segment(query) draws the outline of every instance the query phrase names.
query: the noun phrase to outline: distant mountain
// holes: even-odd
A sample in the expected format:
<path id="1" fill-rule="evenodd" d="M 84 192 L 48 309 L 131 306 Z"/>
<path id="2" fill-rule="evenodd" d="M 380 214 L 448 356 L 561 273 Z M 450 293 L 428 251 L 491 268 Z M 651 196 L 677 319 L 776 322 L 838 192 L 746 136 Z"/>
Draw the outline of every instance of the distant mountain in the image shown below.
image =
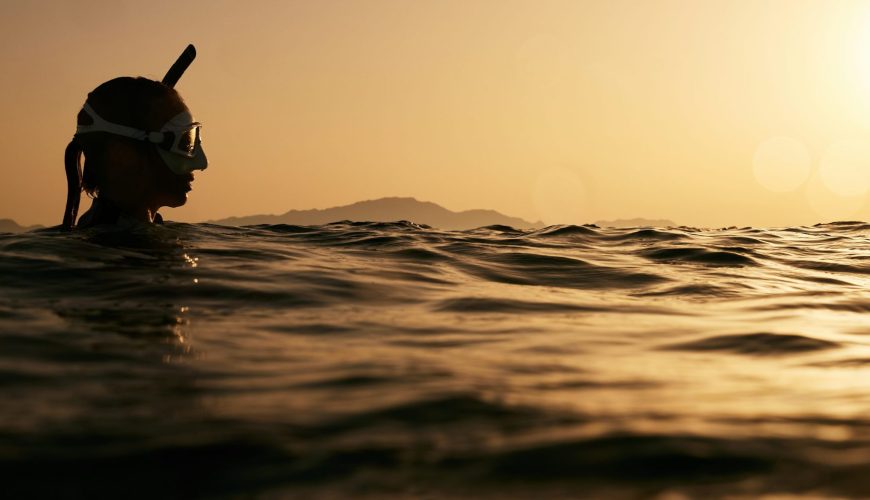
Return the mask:
<path id="1" fill-rule="evenodd" d="M 324 209 L 300 210 L 292 210 L 281 215 L 258 215 L 239 217 L 232 217 L 208 222 L 224 225 L 284 224 L 301 225 L 317 225 L 344 220 L 389 222 L 403 220 L 449 230 L 463 230 L 492 225 L 504 225 L 519 229 L 525 229 L 543 227 L 543 222 L 529 222 L 519 218 L 507 216 L 493 210 L 470 210 L 455 212 L 430 202 L 423 202 L 410 197 L 389 197 L 375 200 L 362 201 L 348 205 Z"/>
<path id="2" fill-rule="evenodd" d="M 636 227 L 672 227 L 677 225 L 673 221 L 665 219 L 654 219 L 634 218 L 632 219 L 622 219 L 598 221 L 594 224 L 600 227 L 613 227 L 617 228 Z"/>
<path id="3" fill-rule="evenodd" d="M 8 219 L 0 219 L 0 233 L 17 233 L 29 231 L 35 229 L 44 227 L 40 225 L 28 226 L 22 226 L 18 224 L 13 220 Z"/>

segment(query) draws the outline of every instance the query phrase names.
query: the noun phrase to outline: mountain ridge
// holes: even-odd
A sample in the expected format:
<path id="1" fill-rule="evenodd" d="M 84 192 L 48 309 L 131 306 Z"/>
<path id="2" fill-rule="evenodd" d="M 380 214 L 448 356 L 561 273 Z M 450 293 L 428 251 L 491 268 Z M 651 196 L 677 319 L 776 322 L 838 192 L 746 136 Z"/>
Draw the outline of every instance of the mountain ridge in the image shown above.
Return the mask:
<path id="1" fill-rule="evenodd" d="M 45 226 L 39 225 L 23 226 L 11 219 L 5 218 L 0 220 L 0 233 L 19 233 L 41 228 Z"/>
<path id="2" fill-rule="evenodd" d="M 412 197 L 384 197 L 324 209 L 290 210 L 282 214 L 262 214 L 246 216 L 238 216 L 206 221 L 213 224 L 230 225 L 287 224 L 296 225 L 318 225 L 345 220 L 386 222 L 404 220 L 448 230 L 465 230 L 494 225 L 510 226 L 516 229 L 531 229 L 548 226 L 541 221 L 531 222 L 518 217 L 509 216 L 492 209 L 474 209 L 455 212 L 433 202 L 418 200 Z M 593 222 L 600 227 L 671 227 L 676 225 L 673 221 L 666 219 L 631 218 L 627 219 L 604 220 Z"/>
<path id="3" fill-rule="evenodd" d="M 507 226 L 522 230 L 541 228 L 547 226 L 541 221 L 531 222 L 518 217 L 509 216 L 492 209 L 474 209 L 455 212 L 436 203 L 418 200 L 412 197 L 385 197 L 377 199 L 360 201 L 346 205 L 322 209 L 290 210 L 282 214 L 263 214 L 207 220 L 208 223 L 236 226 L 266 224 L 319 225 L 346 220 L 357 221 L 390 222 L 404 220 L 448 230 L 464 230 L 490 226 Z M 662 227 L 677 226 L 674 222 L 664 219 L 633 218 L 597 221 L 592 224 L 601 227 Z M 0 232 L 13 233 L 25 232 L 43 227 L 39 225 L 23 226 L 11 219 L 0 219 Z"/>
<path id="4" fill-rule="evenodd" d="M 256 215 L 226 218 L 206 221 L 213 224 L 232 225 L 280 224 L 307 225 L 317 225 L 344 220 L 385 222 L 403 220 L 449 230 L 463 230 L 492 225 L 503 225 L 521 229 L 529 229 L 546 226 L 542 221 L 530 222 L 518 217 L 508 216 L 494 210 L 486 209 L 475 209 L 456 212 L 452 211 L 432 202 L 418 200 L 412 197 L 386 197 L 373 200 L 359 201 L 351 204 L 323 209 L 293 210 L 277 215 Z"/>

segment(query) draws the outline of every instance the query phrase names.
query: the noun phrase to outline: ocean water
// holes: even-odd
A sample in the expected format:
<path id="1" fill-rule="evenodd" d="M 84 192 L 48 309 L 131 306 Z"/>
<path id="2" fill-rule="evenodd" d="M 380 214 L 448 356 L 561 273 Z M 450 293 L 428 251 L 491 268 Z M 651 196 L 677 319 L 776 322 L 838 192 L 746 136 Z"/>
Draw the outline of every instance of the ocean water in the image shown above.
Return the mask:
<path id="1" fill-rule="evenodd" d="M 342 223 L 309 227 L 278 225 L 241 228 L 173 223 L 127 230 L 99 229 L 68 234 L 50 230 L 0 236 L 0 498 L 72 498 L 761 498 L 870 497 L 870 225 L 856 222 L 780 229 L 600 228 L 589 226 L 555 226 L 529 232 L 496 226 L 456 233 L 405 223 Z"/>

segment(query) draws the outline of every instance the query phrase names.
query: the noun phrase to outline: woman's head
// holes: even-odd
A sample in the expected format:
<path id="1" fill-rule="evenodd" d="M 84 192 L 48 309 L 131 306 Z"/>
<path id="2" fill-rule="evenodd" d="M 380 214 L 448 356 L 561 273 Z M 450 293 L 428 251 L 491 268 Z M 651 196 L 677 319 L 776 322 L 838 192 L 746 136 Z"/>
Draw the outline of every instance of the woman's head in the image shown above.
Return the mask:
<path id="1" fill-rule="evenodd" d="M 78 127 L 76 135 L 67 150 L 66 165 L 69 179 L 72 161 L 84 153 L 84 168 L 80 178 L 80 188 L 92 196 L 113 202 L 120 210 L 131 212 L 146 209 L 153 212 L 164 206 L 176 207 L 185 204 L 195 169 L 205 169 L 207 162 L 199 141 L 199 124 L 195 123 L 180 95 L 172 88 L 159 82 L 144 78 L 120 77 L 102 84 L 89 94 L 85 105 L 78 115 Z M 74 190 L 74 182 L 70 178 L 70 193 Z M 65 225 L 70 211 L 69 200 Z"/>

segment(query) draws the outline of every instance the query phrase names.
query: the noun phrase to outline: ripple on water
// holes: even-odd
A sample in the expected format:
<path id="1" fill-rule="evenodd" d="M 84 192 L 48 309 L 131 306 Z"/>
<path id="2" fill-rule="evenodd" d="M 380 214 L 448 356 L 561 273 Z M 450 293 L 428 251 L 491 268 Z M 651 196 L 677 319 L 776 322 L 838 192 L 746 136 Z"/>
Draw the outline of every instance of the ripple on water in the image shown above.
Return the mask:
<path id="1" fill-rule="evenodd" d="M 870 358 L 847 358 L 845 359 L 839 359 L 823 361 L 809 364 L 808 366 L 835 368 L 862 368 L 870 366 Z"/>
<path id="2" fill-rule="evenodd" d="M 433 309 L 440 312 L 517 314 L 536 313 L 605 313 L 624 314 L 628 313 L 647 314 L 669 314 L 673 312 L 663 307 L 620 304 L 602 304 L 598 305 L 534 301 L 500 298 L 474 297 L 461 297 L 457 298 L 446 299 L 435 304 Z"/>
<path id="3" fill-rule="evenodd" d="M 502 313 L 520 314 L 532 312 L 545 313 L 590 312 L 603 312 L 609 309 L 605 306 L 588 306 L 566 303 L 536 302 L 511 299 L 503 299 L 479 297 L 463 297 L 443 300 L 434 305 L 436 311 L 465 313 L 469 312 L 484 313 Z"/>
<path id="4" fill-rule="evenodd" d="M 749 334 L 724 335 L 705 338 L 698 340 L 666 346 L 664 349 L 700 352 L 727 352 L 758 356 L 776 356 L 816 351 L 838 347 L 838 343 L 801 335 L 769 333 L 751 333 Z"/>
<path id="5" fill-rule="evenodd" d="M 461 393 L 416 397 L 410 401 L 362 412 L 312 426 L 306 431 L 329 434 L 386 425 L 419 428 L 446 424 L 463 425 L 481 425 L 489 429 L 506 428 L 540 427 L 557 422 L 582 421 L 581 417 L 544 411 L 533 408 L 508 404 L 501 401 L 483 398 L 478 395 Z"/>
<path id="6" fill-rule="evenodd" d="M 870 274 L 870 266 L 866 265 L 858 265 L 853 263 L 845 262 L 815 261 L 811 260 L 792 260 L 787 263 L 798 268 L 819 271 L 835 273 L 855 274 L 864 275 Z"/>
<path id="7" fill-rule="evenodd" d="M 549 226 L 529 234 L 533 236 L 546 238 L 572 236 L 598 236 L 601 234 L 596 230 L 598 226 L 555 225 L 557 226 Z"/>
<path id="8" fill-rule="evenodd" d="M 617 234 L 608 236 L 607 239 L 627 242 L 636 241 L 652 240 L 657 241 L 672 241 L 685 240 L 691 237 L 683 232 L 668 230 L 647 228 L 632 230 L 629 232 L 621 232 Z"/>
<path id="9" fill-rule="evenodd" d="M 60 491 L 83 497 L 234 497 L 347 498 L 361 491 L 373 498 L 433 497 L 490 498 L 609 498 L 616 489 L 628 498 L 680 495 L 687 498 L 760 497 L 766 493 L 870 498 L 870 434 L 861 382 L 870 360 L 863 350 L 868 340 L 870 238 L 863 222 L 780 229 L 602 228 L 591 226 L 557 226 L 527 231 L 497 225 L 468 231 L 444 231 L 410 223 L 342 222 L 319 226 L 280 225 L 245 227 L 169 223 L 137 230 L 52 231 L 0 236 L 0 386 L 8 400 L 0 412 L 0 491 L 8 497 L 56 497 Z"/>
<path id="10" fill-rule="evenodd" d="M 656 274 L 641 272 L 594 264 L 577 258 L 542 254 L 515 252 L 494 252 L 487 255 L 477 255 L 477 261 L 458 262 L 457 266 L 469 273 L 483 279 L 501 283 L 582 289 L 635 288 L 670 281 L 667 277 Z"/>
<path id="11" fill-rule="evenodd" d="M 759 264 L 752 258 L 733 251 L 710 250 L 705 248 L 693 247 L 673 247 L 669 248 L 655 248 L 641 251 L 640 254 L 648 259 L 663 262 L 684 262 L 702 264 L 713 266 L 756 266 Z"/>
<path id="12" fill-rule="evenodd" d="M 616 479 L 631 477 L 633 481 L 658 482 L 667 479 L 683 478 L 691 481 L 719 479 L 736 476 L 750 476 L 762 474 L 771 470 L 774 466 L 770 460 L 723 440 L 685 436 L 614 435 L 593 439 L 563 442 L 508 451 L 492 459 L 491 473 L 499 477 L 510 478 L 544 479 L 549 478 L 595 479 L 599 481 L 605 478 Z"/>

